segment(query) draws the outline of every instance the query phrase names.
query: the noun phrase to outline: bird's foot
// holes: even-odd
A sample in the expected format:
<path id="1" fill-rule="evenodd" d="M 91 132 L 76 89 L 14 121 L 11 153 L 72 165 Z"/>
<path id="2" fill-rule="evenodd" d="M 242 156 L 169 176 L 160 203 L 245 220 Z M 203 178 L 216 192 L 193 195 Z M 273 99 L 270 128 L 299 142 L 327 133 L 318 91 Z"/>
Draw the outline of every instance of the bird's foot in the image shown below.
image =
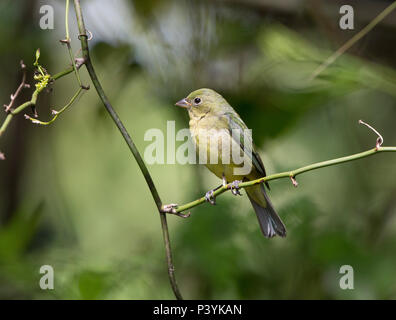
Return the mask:
<path id="1" fill-rule="evenodd" d="M 211 204 L 214 205 L 216 204 L 216 199 L 214 195 L 214 190 L 212 190 L 208 191 L 205 195 L 205 200 Z"/>
<path id="2" fill-rule="evenodd" d="M 233 195 L 238 195 L 242 196 L 242 195 L 239 190 L 240 189 L 239 184 L 243 181 L 237 180 L 233 181 L 230 185 L 230 189 Z"/>

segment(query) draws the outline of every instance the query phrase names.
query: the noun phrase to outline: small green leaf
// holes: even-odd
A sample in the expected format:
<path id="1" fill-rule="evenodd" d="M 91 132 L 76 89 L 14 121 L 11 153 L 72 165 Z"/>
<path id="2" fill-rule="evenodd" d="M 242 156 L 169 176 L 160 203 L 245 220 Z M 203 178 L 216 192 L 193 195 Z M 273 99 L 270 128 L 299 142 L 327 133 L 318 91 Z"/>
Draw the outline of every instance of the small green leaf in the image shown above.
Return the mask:
<path id="1" fill-rule="evenodd" d="M 39 47 L 36 51 L 36 59 L 34 63 L 34 66 L 37 66 L 38 65 L 38 61 L 40 57 L 40 51 Z"/>

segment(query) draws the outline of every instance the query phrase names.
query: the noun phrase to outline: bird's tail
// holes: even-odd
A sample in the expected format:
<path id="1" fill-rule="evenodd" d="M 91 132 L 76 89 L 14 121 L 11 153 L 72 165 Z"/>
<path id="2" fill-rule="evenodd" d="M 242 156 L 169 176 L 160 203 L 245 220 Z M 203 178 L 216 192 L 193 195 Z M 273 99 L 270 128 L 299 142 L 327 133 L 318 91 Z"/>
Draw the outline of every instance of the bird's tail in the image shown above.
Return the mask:
<path id="1" fill-rule="evenodd" d="M 260 226 L 261 230 L 265 237 L 270 238 L 278 235 L 282 237 L 286 237 L 286 229 L 282 221 L 274 209 L 265 191 L 264 187 L 262 184 L 254 186 L 245 189 L 249 198 L 256 213 Z"/>

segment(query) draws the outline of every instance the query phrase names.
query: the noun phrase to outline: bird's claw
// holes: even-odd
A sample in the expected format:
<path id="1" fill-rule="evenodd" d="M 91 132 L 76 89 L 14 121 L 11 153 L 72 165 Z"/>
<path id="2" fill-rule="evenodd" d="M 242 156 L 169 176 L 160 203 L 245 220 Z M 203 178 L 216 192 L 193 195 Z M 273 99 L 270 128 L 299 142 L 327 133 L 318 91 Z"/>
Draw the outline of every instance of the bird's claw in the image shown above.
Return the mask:
<path id="1" fill-rule="evenodd" d="M 212 190 L 208 191 L 205 195 L 205 200 L 211 204 L 214 205 L 216 204 L 216 200 L 214 196 L 214 192 L 215 191 Z"/>
<path id="2" fill-rule="evenodd" d="M 230 185 L 230 189 L 233 195 L 238 195 L 242 196 L 242 195 L 239 190 L 240 189 L 239 184 L 242 182 L 238 180 L 233 181 Z"/>

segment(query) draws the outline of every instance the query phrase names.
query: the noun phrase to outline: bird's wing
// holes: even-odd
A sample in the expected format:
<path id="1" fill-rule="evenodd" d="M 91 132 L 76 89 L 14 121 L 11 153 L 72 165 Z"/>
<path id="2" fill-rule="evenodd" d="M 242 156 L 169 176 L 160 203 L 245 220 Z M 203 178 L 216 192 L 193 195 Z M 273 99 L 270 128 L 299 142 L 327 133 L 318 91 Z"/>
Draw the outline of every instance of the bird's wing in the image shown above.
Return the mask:
<path id="1" fill-rule="evenodd" d="M 243 134 L 244 130 L 248 129 L 248 128 L 241 118 L 235 113 L 228 112 L 224 114 L 227 117 L 229 125 L 230 134 L 235 141 L 240 145 L 241 149 L 251 157 L 253 165 L 260 175 L 266 176 L 265 168 L 259 154 L 255 150 L 251 134 L 246 134 L 248 135 Z M 231 130 L 240 130 L 239 137 L 232 134 Z M 269 188 L 267 181 L 265 185 Z M 239 138 L 239 142 L 235 140 Z"/>

